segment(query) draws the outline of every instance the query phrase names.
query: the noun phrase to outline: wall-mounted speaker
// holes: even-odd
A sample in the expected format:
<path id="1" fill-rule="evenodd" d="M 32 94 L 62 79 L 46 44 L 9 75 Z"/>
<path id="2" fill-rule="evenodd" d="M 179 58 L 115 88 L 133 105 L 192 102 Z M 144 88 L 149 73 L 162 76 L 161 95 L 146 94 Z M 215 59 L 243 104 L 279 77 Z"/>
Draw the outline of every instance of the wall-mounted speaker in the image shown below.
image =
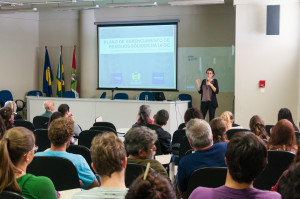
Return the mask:
<path id="1" fill-rule="evenodd" d="M 266 34 L 269 35 L 279 35 L 280 25 L 280 5 L 267 5 L 267 23 Z"/>

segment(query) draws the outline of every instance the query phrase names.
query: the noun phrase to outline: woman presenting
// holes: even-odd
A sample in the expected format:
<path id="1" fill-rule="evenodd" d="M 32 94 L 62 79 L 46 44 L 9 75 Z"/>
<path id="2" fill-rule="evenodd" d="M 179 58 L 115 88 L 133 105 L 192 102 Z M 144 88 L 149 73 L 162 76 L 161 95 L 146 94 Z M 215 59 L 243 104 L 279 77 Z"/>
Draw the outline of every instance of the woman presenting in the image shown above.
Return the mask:
<path id="1" fill-rule="evenodd" d="M 208 110 L 209 112 L 209 121 L 210 121 L 214 118 L 215 114 L 215 111 L 218 106 L 217 97 L 216 99 L 216 94 L 218 94 L 219 90 L 218 83 L 217 79 L 213 79 L 213 77 L 215 74 L 213 69 L 212 68 L 208 68 L 206 71 L 206 74 L 207 78 L 202 81 L 201 86 L 200 83 L 200 79 L 198 78 L 196 78 L 197 87 L 198 91 L 201 95 L 201 109 L 203 116 L 204 120 L 207 113 Z"/>

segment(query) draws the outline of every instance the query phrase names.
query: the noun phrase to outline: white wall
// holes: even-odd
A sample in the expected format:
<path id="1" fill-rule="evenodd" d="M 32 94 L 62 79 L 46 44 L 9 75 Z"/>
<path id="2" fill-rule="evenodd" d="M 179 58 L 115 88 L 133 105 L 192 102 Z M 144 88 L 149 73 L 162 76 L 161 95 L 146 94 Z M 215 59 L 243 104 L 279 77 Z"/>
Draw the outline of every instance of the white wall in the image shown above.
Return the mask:
<path id="1" fill-rule="evenodd" d="M 249 120 L 253 115 L 258 114 L 265 120 L 265 124 L 275 124 L 277 120 L 277 114 L 280 108 L 286 107 L 290 109 L 294 117 L 295 123 L 299 122 L 298 110 L 299 70 L 299 2 L 291 0 L 272 1 L 274 3 L 280 5 L 280 35 L 266 35 L 266 5 L 271 2 L 266 0 L 251 0 L 237 0 L 233 3 L 236 5 L 236 38 L 235 42 L 236 46 L 235 79 L 235 98 L 236 122 L 249 129 Z M 261 94 L 258 84 L 259 80 L 266 80 L 266 85 L 265 92 Z"/>
<path id="2" fill-rule="evenodd" d="M 21 14 L 1 14 L 0 19 L 0 86 L 0 90 L 11 90 L 14 99 L 23 99 L 27 91 L 37 89 L 38 87 L 38 82 L 37 75 L 38 77 L 37 62 L 37 54 L 36 49 L 39 44 L 39 25 L 38 21 L 39 15 L 38 13 L 25 13 Z"/>

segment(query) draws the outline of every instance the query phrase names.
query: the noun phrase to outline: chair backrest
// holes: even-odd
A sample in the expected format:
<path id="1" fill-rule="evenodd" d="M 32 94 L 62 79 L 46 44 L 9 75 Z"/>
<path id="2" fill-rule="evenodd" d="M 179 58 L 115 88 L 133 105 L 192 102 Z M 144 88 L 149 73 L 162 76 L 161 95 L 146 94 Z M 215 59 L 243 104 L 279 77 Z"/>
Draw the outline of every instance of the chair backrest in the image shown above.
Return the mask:
<path id="1" fill-rule="evenodd" d="M 114 124 L 110 122 L 96 122 L 92 125 L 95 126 L 104 126 L 109 127 L 115 130 L 116 132 L 116 128 Z"/>
<path id="2" fill-rule="evenodd" d="M 214 188 L 224 185 L 225 183 L 227 172 L 227 167 L 208 167 L 204 168 L 201 168 L 194 171 L 191 176 L 188 183 L 187 192 L 187 199 L 192 192 L 195 189 L 199 186 Z"/>
<path id="3" fill-rule="evenodd" d="M 185 123 L 181 123 L 178 127 L 178 130 L 180 130 L 184 128 L 185 127 L 186 127 Z"/>
<path id="4" fill-rule="evenodd" d="M 81 145 L 70 145 L 67 149 L 66 151 L 70 153 L 82 155 L 85 159 L 89 165 L 92 171 L 93 171 L 92 167 L 91 166 L 91 162 L 92 162 L 89 148 L 86 147 Z"/>
<path id="5" fill-rule="evenodd" d="M 186 155 L 186 152 L 190 150 L 191 149 L 192 149 L 189 143 L 187 136 L 184 136 L 181 141 L 180 143 L 179 150 L 179 162 L 180 160 L 180 159 Z"/>
<path id="6" fill-rule="evenodd" d="M 86 130 L 82 131 L 79 135 L 78 141 L 78 145 L 81 145 L 87 147 L 89 150 L 91 146 L 91 143 L 94 137 L 99 134 L 103 133 L 102 131 L 98 130 Z"/>
<path id="7" fill-rule="evenodd" d="M 95 130 L 104 131 L 113 132 L 117 135 L 116 131 L 112 128 L 111 127 L 103 126 L 94 126 L 89 129 L 91 130 Z"/>
<path id="8" fill-rule="evenodd" d="M 26 199 L 26 198 L 19 194 L 14 192 L 8 191 L 3 191 L 1 192 L 0 193 L 0 198 L 3 199 Z"/>
<path id="9" fill-rule="evenodd" d="M 226 132 L 227 138 L 229 141 L 232 137 L 232 135 L 233 137 L 235 133 L 240 132 L 247 131 L 251 131 L 247 129 L 231 129 Z"/>
<path id="10" fill-rule="evenodd" d="M 139 100 L 145 100 L 145 97 L 148 96 L 148 101 L 154 101 L 154 96 L 152 92 L 141 92 L 139 96 Z"/>
<path id="11" fill-rule="evenodd" d="M 37 129 L 47 129 L 48 127 L 49 118 L 48 117 L 40 116 L 35 116 L 33 119 L 33 124 L 36 130 Z"/>
<path id="12" fill-rule="evenodd" d="M 38 152 L 43 151 L 44 151 L 49 148 L 51 147 L 51 145 L 50 141 L 48 137 L 48 129 L 37 129 L 34 131 L 35 139 L 35 143 L 37 147 L 38 145 Z"/>
<path id="13" fill-rule="evenodd" d="M 19 127 L 24 127 L 32 131 L 36 130 L 35 129 L 33 125 L 30 121 L 20 120 L 14 120 L 14 126 Z"/>
<path id="14" fill-rule="evenodd" d="M 158 139 L 155 143 L 156 149 L 155 155 L 163 155 L 162 151 L 161 150 L 161 145 Z"/>
<path id="15" fill-rule="evenodd" d="M 254 183 L 254 187 L 259 189 L 266 190 L 270 190 L 272 186 L 274 186 L 279 178 L 285 170 L 289 167 L 293 160 L 295 156 L 293 153 L 285 151 L 268 151 L 268 163 L 266 167 L 260 175 L 255 179 Z"/>
<path id="16" fill-rule="evenodd" d="M 128 100 L 129 98 L 128 94 L 126 93 L 116 93 L 114 97 L 114 99 L 119 99 Z"/>
<path id="17" fill-rule="evenodd" d="M 177 156 L 179 156 L 179 152 L 180 144 L 181 140 L 186 136 L 186 131 L 182 129 L 181 130 L 177 130 L 173 133 L 172 144 L 171 143 L 172 149 L 172 153 Z"/>
<path id="18" fill-rule="evenodd" d="M 13 97 L 10 91 L 8 90 L 1 90 L 0 93 L 0 103 L 1 107 L 4 107 L 5 102 L 8 101 L 13 101 Z"/>
<path id="19" fill-rule="evenodd" d="M 69 160 L 65 158 L 60 157 L 48 156 L 36 156 L 38 157 L 34 157 L 32 162 L 28 165 L 27 169 L 27 173 L 30 173 L 37 176 L 45 176 L 51 179 L 57 191 L 65 190 L 69 189 L 80 188 L 80 186 L 78 174 L 75 165 Z"/>
<path id="20" fill-rule="evenodd" d="M 184 101 L 191 101 L 189 102 L 188 103 L 188 108 L 191 108 L 192 106 L 192 98 L 190 94 L 179 94 L 178 97 L 179 100 Z"/>
<path id="21" fill-rule="evenodd" d="M 102 99 L 106 98 L 106 92 L 103 92 L 100 97 L 100 99 Z"/>
<path id="22" fill-rule="evenodd" d="M 125 183 L 126 187 L 129 187 L 137 177 L 143 173 L 146 169 L 146 167 L 142 165 L 131 163 L 127 163 L 127 165 L 125 173 Z"/>
<path id="23" fill-rule="evenodd" d="M 31 90 L 33 91 L 29 91 L 27 94 L 27 96 L 43 96 L 42 92 L 38 90 Z"/>
<path id="24" fill-rule="evenodd" d="M 270 136 L 270 132 L 271 128 L 275 127 L 273 126 L 275 125 L 265 125 L 265 128 L 269 136 Z"/>
<path id="25" fill-rule="evenodd" d="M 65 98 L 75 98 L 75 93 L 72 91 L 66 91 L 64 92 L 62 97 Z"/>

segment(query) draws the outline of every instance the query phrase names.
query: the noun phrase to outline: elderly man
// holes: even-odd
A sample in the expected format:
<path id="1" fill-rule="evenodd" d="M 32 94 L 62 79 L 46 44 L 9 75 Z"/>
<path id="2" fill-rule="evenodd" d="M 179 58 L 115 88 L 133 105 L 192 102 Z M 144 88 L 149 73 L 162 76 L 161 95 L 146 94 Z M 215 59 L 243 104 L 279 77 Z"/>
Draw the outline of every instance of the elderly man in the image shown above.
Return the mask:
<path id="1" fill-rule="evenodd" d="M 44 102 L 44 107 L 46 111 L 42 114 L 39 116 L 48 117 L 48 118 L 53 114 L 51 113 L 55 110 L 55 106 L 52 100 L 49 100 Z"/>
<path id="2" fill-rule="evenodd" d="M 132 128 L 126 133 L 124 142 L 128 155 L 128 160 L 127 158 L 128 163 L 133 163 L 140 164 L 146 166 L 149 161 L 150 163 L 150 167 L 157 172 L 165 176 L 165 177 L 169 177 L 164 167 L 156 160 L 152 159 L 156 150 L 155 141 L 156 143 L 157 137 L 155 131 L 143 126 L 140 127 L 136 127 Z"/>
<path id="3" fill-rule="evenodd" d="M 87 191 L 83 191 L 75 194 L 72 198 L 74 199 L 103 198 L 124 198 L 128 190 L 125 185 L 125 171 L 127 160 L 126 155 L 126 151 L 123 142 L 113 133 L 105 133 L 96 136 L 93 140 L 91 148 L 92 168 L 99 176 L 101 183 L 101 187 L 96 187 Z"/>
<path id="4" fill-rule="evenodd" d="M 253 188 L 253 183 L 255 178 L 262 172 L 265 167 L 267 163 L 267 149 L 265 145 L 262 140 L 256 137 L 253 133 L 249 132 L 239 132 L 231 139 L 226 152 L 225 159 L 226 163 L 228 167 L 226 180 L 225 185 L 217 188 L 210 188 L 200 187 L 193 191 L 189 198 L 190 199 L 220 199 L 218 198 L 235 199 L 237 198 L 242 199 L 279 199 L 282 197 L 277 192 L 273 192 L 260 190 Z M 290 199 L 291 197 L 287 197 Z"/>
<path id="5" fill-rule="evenodd" d="M 186 134 L 190 144 L 195 153 L 186 156 L 181 159 L 178 168 L 178 188 L 183 198 L 185 198 L 187 189 L 188 182 L 191 175 L 194 171 L 200 168 L 207 167 L 227 167 L 224 160 L 225 154 L 227 147 L 227 142 L 223 142 L 219 143 L 213 145 L 212 134 L 211 128 L 208 123 L 204 120 L 198 119 L 191 119 L 187 124 Z"/>
<path id="6" fill-rule="evenodd" d="M 51 144 L 51 149 L 43 152 L 36 153 L 35 156 L 53 156 L 66 158 L 70 160 L 75 165 L 81 184 L 83 188 L 88 189 L 95 187 L 99 185 L 95 175 L 94 175 L 85 159 L 80 155 L 70 153 L 66 152 L 66 150 L 70 144 L 70 141 L 74 133 L 74 121 L 70 118 L 59 118 L 52 121 L 49 127 L 48 137 L 49 137 Z"/>

